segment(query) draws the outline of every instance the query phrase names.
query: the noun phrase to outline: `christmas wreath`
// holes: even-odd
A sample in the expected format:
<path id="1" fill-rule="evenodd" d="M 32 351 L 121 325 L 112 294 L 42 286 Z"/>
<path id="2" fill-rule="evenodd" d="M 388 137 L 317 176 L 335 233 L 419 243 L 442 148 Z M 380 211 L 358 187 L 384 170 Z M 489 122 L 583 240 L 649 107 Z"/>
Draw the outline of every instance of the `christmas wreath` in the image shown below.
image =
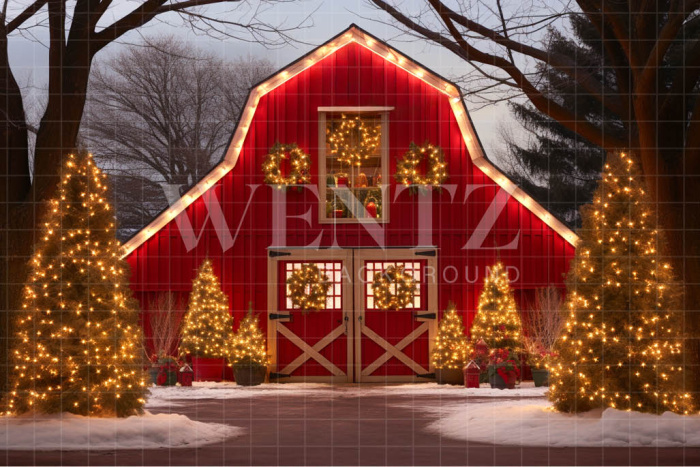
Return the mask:
<path id="1" fill-rule="evenodd" d="M 285 186 L 290 185 L 300 185 L 310 183 L 309 169 L 310 167 L 310 159 L 308 155 L 295 144 L 284 144 L 276 143 L 270 150 L 262 166 L 262 170 L 265 176 L 264 183 L 271 185 Z M 282 174 L 281 165 L 283 159 L 289 159 L 291 168 L 290 174 L 286 177 Z"/>
<path id="2" fill-rule="evenodd" d="M 329 128 L 328 141 L 330 145 L 330 151 L 333 156 L 337 158 L 338 162 L 350 165 L 361 166 L 363 160 L 368 159 L 376 150 L 379 146 L 381 141 L 381 129 L 379 124 L 374 123 L 370 123 L 358 116 L 350 118 L 343 114 L 341 122 L 332 132 Z"/>
<path id="3" fill-rule="evenodd" d="M 324 273 L 320 271 L 316 265 L 306 263 L 292 273 L 287 280 L 288 297 L 290 298 L 294 307 L 299 309 L 303 312 L 324 309 L 326 305 L 326 300 L 327 294 L 331 285 L 328 276 Z"/>
<path id="4" fill-rule="evenodd" d="M 375 274 L 372 286 L 375 308 L 382 309 L 390 309 L 397 310 L 402 309 L 413 303 L 416 287 L 416 283 L 414 278 L 410 274 L 406 273 L 403 265 L 390 266 L 384 271 Z"/>
<path id="5" fill-rule="evenodd" d="M 446 168 L 447 165 L 444 159 L 444 155 L 440 147 L 427 143 L 420 147 L 411 141 L 409 149 L 397 163 L 395 178 L 398 183 L 407 186 L 413 186 L 418 185 L 439 187 L 444 183 L 448 176 Z M 425 176 L 419 173 L 418 167 L 427 155 L 428 159 L 428 170 Z"/>

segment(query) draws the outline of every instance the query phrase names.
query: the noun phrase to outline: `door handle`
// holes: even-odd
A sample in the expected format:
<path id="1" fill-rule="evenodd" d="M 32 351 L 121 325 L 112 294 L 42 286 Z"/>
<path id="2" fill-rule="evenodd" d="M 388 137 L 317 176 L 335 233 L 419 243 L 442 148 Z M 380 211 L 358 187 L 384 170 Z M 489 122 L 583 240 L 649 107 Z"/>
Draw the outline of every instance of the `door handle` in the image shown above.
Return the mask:
<path id="1" fill-rule="evenodd" d="M 348 326 L 349 318 L 346 313 L 343 318 L 345 329 L 344 334 L 347 335 L 348 335 Z"/>

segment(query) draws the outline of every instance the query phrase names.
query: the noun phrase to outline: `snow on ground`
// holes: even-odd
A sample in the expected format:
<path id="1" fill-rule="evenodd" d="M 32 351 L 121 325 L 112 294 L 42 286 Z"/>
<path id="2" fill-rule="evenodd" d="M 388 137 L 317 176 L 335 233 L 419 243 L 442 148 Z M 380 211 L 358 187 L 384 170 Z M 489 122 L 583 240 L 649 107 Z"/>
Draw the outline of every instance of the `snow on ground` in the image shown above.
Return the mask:
<path id="1" fill-rule="evenodd" d="M 492 389 L 489 384 L 482 384 L 480 388 L 466 388 L 462 386 L 446 385 L 439 385 L 436 383 L 417 383 L 394 385 L 368 386 L 356 386 L 357 395 L 370 396 L 385 396 L 389 397 L 397 395 L 422 397 L 423 396 L 445 396 L 471 398 L 479 397 L 488 398 L 510 398 L 533 397 L 543 397 L 548 389 L 547 387 L 534 387 L 534 382 L 524 382 L 519 386 L 512 390 L 506 390 Z"/>
<path id="2" fill-rule="evenodd" d="M 263 396 L 284 396 L 288 395 L 301 396 L 328 397 L 332 394 L 327 389 L 332 389 L 332 385 L 316 383 L 265 384 L 251 387 L 239 386 L 232 382 L 222 382 L 218 383 L 208 382 L 196 382 L 190 387 L 173 386 L 167 387 L 157 386 L 149 387 L 150 395 L 147 400 L 146 407 L 151 408 L 167 406 L 180 406 L 184 404 L 169 402 L 174 400 L 223 399 L 239 399 Z"/>
<path id="3" fill-rule="evenodd" d="M 526 397 L 543 397 L 547 389 L 546 387 L 535 388 L 532 382 L 526 382 L 514 390 L 505 390 L 491 389 L 487 383 L 480 388 L 467 389 L 461 386 L 440 385 L 436 383 L 384 384 L 339 384 L 303 383 L 274 383 L 251 387 L 242 387 L 230 382 L 215 383 L 197 382 L 191 387 L 150 387 L 150 394 L 146 406 L 152 408 L 169 406 L 173 407 L 182 406 L 181 400 L 216 399 L 237 399 L 268 396 L 278 397 L 291 396 L 298 396 L 324 398 L 333 397 L 353 397 L 430 396 L 471 398 L 476 397 L 492 398 L 497 397 L 515 398 Z"/>
<path id="4" fill-rule="evenodd" d="M 700 446 L 700 415 L 682 416 L 668 412 L 660 416 L 609 409 L 576 415 L 555 413 L 548 401 L 531 399 L 467 404 L 441 408 L 439 418 L 428 427 L 429 431 L 454 439 L 503 445 L 564 447 L 579 446 L 646 446 L 651 447 Z"/>
<path id="5" fill-rule="evenodd" d="M 0 418 L 0 450 L 86 450 L 142 449 L 195 447 L 220 442 L 228 438 L 239 436 L 244 432 L 243 428 L 228 425 L 193 421 L 184 415 L 172 414 L 151 414 L 147 412 L 143 415 L 124 418 L 94 418 L 68 414 L 4 417 Z"/>

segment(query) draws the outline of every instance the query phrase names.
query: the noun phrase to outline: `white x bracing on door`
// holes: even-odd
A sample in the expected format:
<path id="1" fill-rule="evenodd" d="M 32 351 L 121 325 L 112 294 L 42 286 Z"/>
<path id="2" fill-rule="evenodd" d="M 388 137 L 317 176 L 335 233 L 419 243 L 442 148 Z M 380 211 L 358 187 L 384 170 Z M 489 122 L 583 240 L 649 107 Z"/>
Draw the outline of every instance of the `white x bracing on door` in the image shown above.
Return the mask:
<path id="1" fill-rule="evenodd" d="M 270 249 L 268 269 L 268 352 L 271 357 L 270 382 L 398 382 L 427 381 L 433 371 L 428 360 L 437 326 L 437 287 L 435 276 L 437 262 L 436 251 L 432 249 L 332 249 L 325 250 L 296 249 Z M 405 310 L 379 310 L 374 308 L 371 290 L 371 279 L 375 273 L 395 264 L 403 265 L 419 283 L 414 303 Z M 331 284 L 326 309 L 305 314 L 294 308 L 286 296 L 286 278 L 304 263 L 314 263 L 329 277 Z"/>

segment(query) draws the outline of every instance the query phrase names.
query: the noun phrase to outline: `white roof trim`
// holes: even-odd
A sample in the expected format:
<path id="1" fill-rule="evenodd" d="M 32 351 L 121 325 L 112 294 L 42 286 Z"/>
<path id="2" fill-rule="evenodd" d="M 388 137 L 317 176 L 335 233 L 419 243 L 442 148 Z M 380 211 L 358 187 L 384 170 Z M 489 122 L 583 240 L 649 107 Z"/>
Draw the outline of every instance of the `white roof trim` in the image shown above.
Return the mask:
<path id="1" fill-rule="evenodd" d="M 235 167 L 237 161 L 258 104 L 261 97 L 295 76 L 347 45 L 354 42 L 390 61 L 449 97 L 452 109 L 473 162 L 479 168 L 496 183 L 502 187 L 572 245 L 576 245 L 578 238 L 576 234 L 511 181 L 490 162 L 486 159 L 459 92 L 455 86 L 416 64 L 399 52 L 376 40 L 354 25 L 347 32 L 325 44 L 255 87 L 250 93 L 246 106 L 224 158 L 212 171 L 195 185 L 176 202 L 158 216 L 123 245 L 123 257 L 127 256 L 178 215 Z"/>

